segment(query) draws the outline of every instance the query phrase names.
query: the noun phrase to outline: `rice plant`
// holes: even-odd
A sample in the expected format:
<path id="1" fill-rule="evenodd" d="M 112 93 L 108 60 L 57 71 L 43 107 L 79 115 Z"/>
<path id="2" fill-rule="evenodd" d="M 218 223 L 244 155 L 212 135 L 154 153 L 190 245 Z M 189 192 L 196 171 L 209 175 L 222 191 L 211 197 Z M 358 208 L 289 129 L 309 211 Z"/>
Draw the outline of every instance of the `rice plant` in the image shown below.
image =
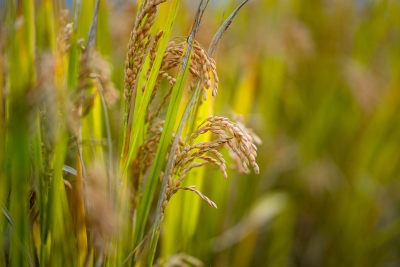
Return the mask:
<path id="1" fill-rule="evenodd" d="M 138 1 L 127 48 L 122 88 L 116 87 L 111 76 L 110 54 L 103 42 L 107 36 L 107 3 L 102 1 L 75 1 L 72 10 L 67 9 L 62 1 L 17 1 L 7 0 L 5 17 L 1 24 L 1 114 L 0 191 L 2 214 L 0 224 L 2 228 L 0 266 L 118 266 L 153 265 L 155 257 L 161 257 L 157 245 L 169 201 L 186 190 L 214 208 L 218 205 L 201 191 L 201 184 L 188 184 L 188 175 L 204 180 L 203 172 L 193 172 L 207 165 L 216 166 L 227 179 L 227 156 L 231 157 L 235 167 L 239 172 L 260 171 L 256 162 L 258 137 L 240 121 L 212 115 L 205 107 L 212 107 L 212 99 L 217 97 L 219 82 L 214 52 L 222 36 L 239 10 L 247 1 L 242 2 L 224 22 L 206 49 L 195 39 L 209 0 L 201 0 L 187 36 L 181 43 L 172 37 L 172 28 L 179 15 L 180 0 L 146 0 Z M 198 260 L 184 254 L 176 259 L 197 264 Z"/>

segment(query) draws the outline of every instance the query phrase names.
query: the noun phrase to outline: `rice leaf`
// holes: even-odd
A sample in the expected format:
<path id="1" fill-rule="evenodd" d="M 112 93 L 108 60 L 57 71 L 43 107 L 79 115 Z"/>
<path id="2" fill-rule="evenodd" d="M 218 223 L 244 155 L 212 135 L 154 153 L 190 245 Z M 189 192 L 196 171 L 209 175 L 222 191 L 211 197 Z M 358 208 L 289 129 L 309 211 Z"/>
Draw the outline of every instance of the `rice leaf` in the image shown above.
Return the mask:
<path id="1" fill-rule="evenodd" d="M 16 19 L 15 7 L 13 1 L 7 1 L 8 12 L 9 10 L 7 21 L 9 28 L 7 39 L 7 49 L 9 49 L 9 56 L 8 60 L 10 65 L 9 78 L 9 94 L 8 109 L 9 115 L 7 119 L 6 153 L 8 157 L 7 162 L 7 177 L 10 188 L 9 205 L 10 216 L 13 221 L 13 225 L 9 229 L 11 234 L 9 252 L 10 254 L 9 259 L 12 265 L 19 266 L 27 266 L 33 263 L 32 252 L 30 244 L 29 227 L 29 212 L 28 199 L 31 180 L 30 177 L 30 157 L 28 148 L 30 139 L 29 132 L 24 129 L 30 122 L 28 116 L 30 110 L 27 104 L 26 95 L 30 89 L 34 86 L 35 79 L 34 64 L 34 4 L 30 1 L 21 1 L 19 10 L 24 18 L 23 24 L 18 28 L 15 27 Z M 24 52 L 25 56 L 20 55 Z"/>
<path id="2" fill-rule="evenodd" d="M 168 43 L 169 38 L 171 33 L 172 27 L 176 17 L 180 0 L 171 0 L 167 20 L 162 29 L 163 33 L 158 46 L 157 53 L 156 57 L 152 66 L 149 78 L 146 84 L 143 97 L 140 102 L 140 104 L 136 112 L 133 114 L 132 125 L 143 125 L 146 114 L 146 110 L 153 90 L 156 82 L 164 53 Z M 130 144 L 128 154 L 126 161 L 122 165 L 122 177 L 124 181 L 126 175 L 127 169 L 133 158 L 136 153 L 138 145 L 138 139 L 139 133 L 141 126 L 137 127 L 132 127 L 131 133 Z M 141 72 L 146 71 L 142 69 Z M 126 181 L 123 182 L 126 184 Z"/>
<path id="3" fill-rule="evenodd" d="M 208 4 L 208 0 L 202 0 L 199 5 L 191 32 L 186 42 L 186 49 L 179 67 L 176 82 L 173 88 L 172 93 L 162 134 L 153 165 L 151 169 L 145 189 L 145 196 L 153 196 L 155 188 L 155 183 L 161 173 L 165 158 L 167 154 L 174 128 L 176 118 L 186 81 L 189 68 L 192 48 L 195 37 L 199 27 L 202 16 Z M 153 227 L 147 264 L 152 265 L 158 240 L 162 218 L 161 211 L 167 184 L 168 177 L 173 163 L 173 156 L 170 156 L 167 165 L 163 179 L 162 186 L 157 206 L 156 215 L 156 220 Z M 170 155 L 175 155 L 175 153 L 179 138 L 185 123 L 185 118 L 183 117 L 178 130 L 175 135 L 174 141 L 170 150 Z M 144 197 L 141 202 L 147 204 L 149 210 L 151 203 L 151 201 L 144 202 Z M 147 217 L 148 212 L 146 212 L 146 217 Z"/>

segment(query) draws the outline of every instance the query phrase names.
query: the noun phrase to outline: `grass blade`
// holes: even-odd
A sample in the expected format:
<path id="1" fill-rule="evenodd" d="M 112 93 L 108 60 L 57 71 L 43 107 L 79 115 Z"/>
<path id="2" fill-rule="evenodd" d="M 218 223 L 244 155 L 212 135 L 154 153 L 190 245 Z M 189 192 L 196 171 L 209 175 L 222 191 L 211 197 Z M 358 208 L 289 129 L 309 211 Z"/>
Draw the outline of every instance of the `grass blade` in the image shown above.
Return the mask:
<path id="1" fill-rule="evenodd" d="M 157 54 L 154 63 L 151 67 L 150 75 L 145 87 L 144 94 L 140 102 L 137 112 L 134 113 L 133 118 L 133 125 L 138 125 L 139 127 L 133 127 L 131 131 L 130 145 L 126 161 L 122 165 L 122 176 L 125 185 L 127 181 L 125 181 L 127 169 L 137 151 L 140 125 L 143 125 L 146 114 L 146 111 L 156 82 L 164 53 L 167 46 L 168 42 L 172 29 L 173 24 L 175 20 L 180 0 L 171 0 L 167 21 L 164 25 L 163 34 L 160 40 L 160 43 L 157 50 Z M 142 72 L 147 70 L 142 70 Z"/>
<path id="2" fill-rule="evenodd" d="M 172 93 L 163 130 L 155 159 L 149 176 L 148 181 L 156 181 L 158 176 L 160 175 L 163 164 L 163 160 L 166 157 L 174 129 L 175 122 L 183 92 L 188 72 L 191 55 L 191 51 L 194 41 L 195 36 L 199 28 L 201 19 L 209 1 L 207 0 L 202 0 L 199 5 L 196 16 L 191 32 L 186 42 L 186 49 L 179 68 L 175 84 Z M 164 175 L 160 195 L 158 201 L 156 215 L 156 220 L 154 225 L 150 242 L 150 247 L 147 264 L 152 265 L 158 240 L 162 218 L 161 210 L 167 185 L 167 182 L 171 168 L 172 168 L 174 156 L 181 132 L 188 116 L 184 116 L 180 124 L 170 151 L 170 155 Z M 191 110 L 186 110 L 185 113 L 189 114 Z M 146 183 L 145 192 L 148 187 Z M 155 186 L 156 185 L 149 185 L 155 187 Z"/>
<path id="3" fill-rule="evenodd" d="M 28 105 L 26 97 L 29 90 L 33 88 L 35 80 L 34 57 L 35 50 L 34 41 L 34 5 L 32 1 L 23 1 L 19 2 L 19 16 L 24 16 L 23 24 L 18 29 L 16 26 L 16 15 L 13 1 L 7 1 L 8 15 L 7 22 L 9 26 L 8 39 L 7 47 L 9 52 L 8 59 L 10 65 L 9 78 L 9 90 L 7 128 L 6 145 L 8 185 L 10 186 L 9 206 L 10 216 L 13 221 L 13 225 L 10 229 L 11 233 L 10 246 L 10 264 L 16 266 L 27 266 L 32 263 L 32 253 L 29 232 L 29 193 L 31 181 L 30 177 L 30 157 L 28 148 L 30 139 L 29 133 L 25 128 L 30 126 L 30 122 L 28 114 L 35 111 Z M 21 56 L 23 52 L 25 56 Z"/>

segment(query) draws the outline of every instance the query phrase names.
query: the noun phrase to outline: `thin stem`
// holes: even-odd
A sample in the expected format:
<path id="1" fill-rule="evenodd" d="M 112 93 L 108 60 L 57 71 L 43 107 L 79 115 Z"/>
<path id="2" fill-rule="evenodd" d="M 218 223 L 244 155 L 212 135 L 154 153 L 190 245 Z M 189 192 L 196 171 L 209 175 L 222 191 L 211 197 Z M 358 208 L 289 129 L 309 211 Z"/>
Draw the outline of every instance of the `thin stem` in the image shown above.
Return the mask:
<path id="1" fill-rule="evenodd" d="M 111 179 L 113 171 L 113 162 L 112 157 L 113 155 L 112 150 L 113 152 L 112 145 L 111 134 L 109 118 L 107 108 L 104 97 L 103 90 L 104 92 L 103 87 L 99 77 L 95 77 L 98 85 L 98 89 L 101 99 L 104 112 L 104 116 L 105 120 L 107 133 L 108 153 L 109 169 L 107 174 L 108 178 L 108 186 L 111 191 Z"/>

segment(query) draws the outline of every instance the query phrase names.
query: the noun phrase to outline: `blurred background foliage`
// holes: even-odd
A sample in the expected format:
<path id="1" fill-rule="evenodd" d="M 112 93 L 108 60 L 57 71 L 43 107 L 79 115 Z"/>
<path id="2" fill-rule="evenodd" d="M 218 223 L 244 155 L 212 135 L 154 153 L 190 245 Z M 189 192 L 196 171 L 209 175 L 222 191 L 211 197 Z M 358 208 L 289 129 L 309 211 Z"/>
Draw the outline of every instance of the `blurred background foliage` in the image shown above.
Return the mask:
<path id="1" fill-rule="evenodd" d="M 212 265 L 221 266 L 396 266 L 400 263 L 399 244 L 400 222 L 399 213 L 400 119 L 399 115 L 400 99 L 400 5 L 399 1 L 296 0 L 276 1 L 250 1 L 236 18 L 218 50 L 216 59 L 221 85 L 214 107 L 215 112 L 222 115 L 241 114 L 248 125 L 261 137 L 263 144 L 259 149 L 258 161 L 261 168 L 261 175 L 237 175 L 231 171 L 228 181 L 219 178 L 217 172 L 208 170 L 204 184 L 207 193 L 219 206 L 217 211 L 202 205 L 198 227 L 191 241 L 181 236 L 174 245 L 175 252 L 185 251 Z M 215 1 L 206 14 L 198 39 L 203 44 L 207 44 L 220 23 L 226 11 L 233 8 L 235 1 Z M 179 36 L 181 27 L 190 22 L 183 17 L 175 29 Z M 190 3 L 188 15 L 193 12 Z"/>
<path id="2" fill-rule="evenodd" d="M 260 175 L 237 174 L 231 170 L 227 181 L 216 169 L 210 168 L 204 171 L 203 190 L 219 207 L 215 210 L 202 203 L 198 215 L 188 215 L 195 206 L 192 198 L 184 193 L 173 198 L 166 212 L 167 216 L 161 237 L 159 257 L 165 258 L 173 254 L 184 253 L 200 259 L 207 266 L 396 266 L 400 263 L 400 79 L 400 1 L 394 0 L 251 0 L 240 12 L 223 38 L 216 54 L 217 69 L 220 80 L 219 91 L 212 108 L 216 115 L 230 115 L 244 121 L 263 140 L 258 156 Z M 123 96 L 124 63 L 129 35 L 133 25 L 136 7 L 135 0 L 102 1 L 99 13 L 97 47 L 104 58 L 111 63 L 112 81 Z M 207 47 L 214 33 L 238 2 L 231 0 L 211 1 L 205 14 L 197 39 L 203 47 Z M 186 37 L 193 19 L 198 0 L 182 2 L 172 35 L 178 41 Z M 120 106 L 116 105 L 110 111 L 112 134 L 117 143 L 121 143 L 122 120 Z M 34 24 L 37 29 L 36 46 L 43 50 L 51 48 L 49 33 L 43 30 L 48 22 L 37 19 Z M 82 17 L 79 36 L 87 36 L 92 17 Z M 44 1 L 38 1 L 35 13 L 46 12 Z M 4 0 L 0 4 L 1 24 L 5 24 Z M 83 1 L 83 8 L 93 10 L 93 1 Z M 66 6 L 72 8 L 71 1 L 66 1 Z"/>

